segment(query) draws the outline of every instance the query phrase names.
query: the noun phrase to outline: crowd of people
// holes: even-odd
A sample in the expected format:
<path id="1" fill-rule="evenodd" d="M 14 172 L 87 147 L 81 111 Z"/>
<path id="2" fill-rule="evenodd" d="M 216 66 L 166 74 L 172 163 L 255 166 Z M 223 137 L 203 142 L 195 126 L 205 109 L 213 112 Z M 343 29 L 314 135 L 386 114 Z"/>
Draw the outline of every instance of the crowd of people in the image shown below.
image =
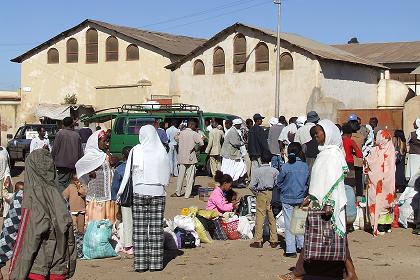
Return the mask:
<path id="1" fill-rule="evenodd" d="M 407 141 L 402 130 L 396 130 L 393 134 L 385 128 L 381 128 L 376 117 L 363 125 L 359 117 L 352 113 L 345 124 L 335 124 L 329 120 L 321 120 L 316 112 L 312 111 L 305 116 L 293 117 L 287 122 L 284 116 L 270 118 L 268 129 L 262 126 L 264 118 L 260 113 L 245 121 L 241 119 L 225 120 L 222 124 L 213 119 L 201 130 L 194 119 L 180 124 L 174 120 L 166 131 L 156 125 L 144 125 L 139 130 L 139 144 L 133 147 L 124 147 L 121 153 L 123 157 L 118 163 L 109 151 L 110 133 L 99 128 L 94 132 L 86 126 L 75 131 L 72 117 L 65 117 L 52 145 L 45 135 L 45 130 L 41 127 L 36 138 L 32 140 L 30 154 L 25 161 L 25 182 L 16 182 L 13 192 L 7 151 L 0 147 L 0 173 L 5 218 L 0 239 L 0 269 L 10 260 L 10 279 L 66 279 L 74 274 L 76 262 L 76 242 L 84 233 L 89 221 L 106 219 L 113 223 L 122 222 L 124 230 L 121 242 L 123 253 L 134 255 L 134 270 L 138 272 L 163 270 L 164 232 L 163 225 L 166 201 L 166 191 L 171 175 L 177 177 L 176 192 L 171 197 L 192 198 L 198 155 L 207 142 L 205 153 L 209 156 L 210 170 L 216 184 L 207 202 L 207 210 L 212 210 L 221 215 L 238 210 L 241 200 L 232 187 L 249 187 L 256 199 L 255 233 L 251 248 L 263 248 L 263 225 L 268 222 L 270 247 L 275 248 L 279 246 L 274 208 L 280 207 L 284 217 L 286 246 L 283 256 L 295 258 L 299 256 L 294 272 L 283 275 L 280 279 L 299 279 L 321 266 L 325 270 L 340 263 L 347 279 L 357 279 L 347 242 L 347 234 L 352 228 L 345 211 L 367 198 L 367 209 L 373 236 L 389 233 L 395 218 L 396 192 L 403 192 L 407 185 L 419 189 L 420 178 L 420 118 L 414 122 L 414 130 Z M 294 216 L 298 208 L 307 211 L 306 230 L 302 233 L 296 233 L 296 220 Z M 413 234 L 420 235 L 420 211 L 416 208 Z M 329 246 L 325 246 L 320 228 L 329 233 Z M 121 202 L 121 197 L 129 197 L 129 202 Z"/>

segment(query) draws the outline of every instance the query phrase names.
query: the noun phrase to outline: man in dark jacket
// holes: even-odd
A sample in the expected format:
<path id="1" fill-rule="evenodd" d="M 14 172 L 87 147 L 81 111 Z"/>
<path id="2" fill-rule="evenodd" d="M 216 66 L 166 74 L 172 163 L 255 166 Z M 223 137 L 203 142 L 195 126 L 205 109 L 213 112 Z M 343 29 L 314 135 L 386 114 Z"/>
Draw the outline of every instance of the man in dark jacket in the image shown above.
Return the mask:
<path id="1" fill-rule="evenodd" d="M 261 166 L 261 156 L 265 153 L 270 154 L 268 146 L 268 133 L 261 127 L 264 117 L 257 113 L 253 116 L 254 122 L 254 126 L 250 128 L 248 135 L 248 151 L 251 161 L 251 177 L 254 170 Z"/>
<path id="2" fill-rule="evenodd" d="M 78 133 L 73 130 L 73 118 L 69 117 L 63 118 L 63 128 L 57 133 L 52 149 L 51 154 L 54 160 L 55 165 L 57 169 L 57 175 L 59 192 L 62 193 L 66 189 L 70 182 L 72 174 L 75 174 L 75 164 L 83 155 L 81 138 Z"/>

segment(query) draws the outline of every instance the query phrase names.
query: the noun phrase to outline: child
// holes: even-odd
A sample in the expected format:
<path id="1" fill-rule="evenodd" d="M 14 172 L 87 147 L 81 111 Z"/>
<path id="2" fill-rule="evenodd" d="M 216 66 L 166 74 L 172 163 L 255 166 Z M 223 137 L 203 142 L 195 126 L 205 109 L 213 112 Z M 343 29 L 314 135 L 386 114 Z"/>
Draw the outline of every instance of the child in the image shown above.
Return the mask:
<path id="1" fill-rule="evenodd" d="M 20 181 L 15 184 L 14 192 L 15 192 L 11 199 L 10 207 L 7 213 L 3 224 L 1 233 L 0 238 L 0 269 L 4 267 L 11 258 L 13 253 L 13 250 L 18 231 L 21 218 L 21 214 L 22 208 L 21 208 L 23 197 L 23 182 Z M 3 277 L 0 270 L 0 279 L 3 279 Z"/>
<path id="2" fill-rule="evenodd" d="M 307 193 L 308 187 L 309 169 L 307 164 L 302 161 L 303 155 L 301 144 L 294 142 L 288 146 L 288 162 L 284 164 L 281 171 L 278 176 L 276 189 L 277 187 L 279 189 L 285 225 L 285 232 L 286 250 L 284 254 L 285 257 L 296 257 L 298 252 L 302 249 L 304 243 L 304 239 L 303 235 L 295 236 L 290 232 L 290 225 L 293 208 L 302 204 Z"/>
<path id="3" fill-rule="evenodd" d="M 123 236 L 121 237 L 123 245 L 123 249 L 122 252 L 129 255 L 133 255 L 133 237 L 132 239 L 133 232 L 133 228 L 132 207 L 121 207 L 121 211 L 123 227 Z M 132 148 L 127 146 L 122 149 L 123 161 L 121 164 L 116 167 L 113 178 L 111 191 L 112 195 L 112 200 L 117 202 L 117 194 L 124 176 L 124 174 L 127 162 L 131 149 Z"/>
<path id="4" fill-rule="evenodd" d="M 255 248 L 263 248 L 263 228 L 266 217 L 268 217 L 270 233 L 270 246 L 275 249 L 278 245 L 278 240 L 276 222 L 271 206 L 272 194 L 273 187 L 275 186 L 279 172 L 278 170 L 270 166 L 271 158 L 271 154 L 269 155 L 264 155 L 261 157 L 262 165 L 256 169 L 250 183 L 250 188 L 253 193 L 256 193 L 256 211 L 255 234 L 254 242 L 250 244 L 250 247 Z"/>
<path id="5" fill-rule="evenodd" d="M 79 180 L 76 175 L 73 175 L 71 184 L 63 191 L 63 197 L 68 201 L 75 231 L 82 234 L 84 231 L 85 221 L 86 205 L 85 196 L 86 198 L 87 189 Z"/>
<path id="6" fill-rule="evenodd" d="M 231 212 L 236 209 L 239 204 L 239 200 L 237 198 L 229 202 L 226 195 L 231 189 L 233 180 L 231 176 L 227 174 L 223 174 L 219 169 L 215 174 L 215 180 L 217 184 L 210 196 L 208 200 L 206 210 L 213 210 L 217 212 L 221 216 L 226 212 Z M 232 200 L 233 198 L 233 192 L 232 194 Z"/>

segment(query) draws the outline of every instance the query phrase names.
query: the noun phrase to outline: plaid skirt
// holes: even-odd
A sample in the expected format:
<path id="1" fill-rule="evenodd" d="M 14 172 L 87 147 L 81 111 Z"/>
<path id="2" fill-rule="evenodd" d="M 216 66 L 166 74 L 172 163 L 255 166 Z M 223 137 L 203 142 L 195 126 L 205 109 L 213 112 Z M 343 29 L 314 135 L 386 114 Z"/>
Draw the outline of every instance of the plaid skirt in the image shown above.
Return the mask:
<path id="1" fill-rule="evenodd" d="M 134 193 L 133 198 L 133 235 L 134 257 L 134 270 L 138 270 L 142 271 L 149 270 L 163 270 L 164 241 L 164 235 L 163 224 L 165 205 L 165 197 L 157 197 L 141 195 Z"/>
<path id="2" fill-rule="evenodd" d="M 323 217 L 324 211 L 308 210 L 308 215 L 306 225 L 304 251 L 304 256 L 305 260 L 334 261 L 345 261 L 347 258 L 347 253 L 346 238 L 341 238 L 335 231 L 330 220 L 325 220 Z"/>

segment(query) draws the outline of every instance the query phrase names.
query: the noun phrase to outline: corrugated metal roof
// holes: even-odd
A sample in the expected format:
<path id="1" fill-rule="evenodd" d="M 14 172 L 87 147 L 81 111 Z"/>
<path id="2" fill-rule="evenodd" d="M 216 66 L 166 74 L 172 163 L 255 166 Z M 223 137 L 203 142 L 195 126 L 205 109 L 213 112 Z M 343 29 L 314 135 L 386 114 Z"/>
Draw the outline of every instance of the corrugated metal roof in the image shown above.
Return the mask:
<path id="1" fill-rule="evenodd" d="M 387 67 L 384 66 L 363 58 L 358 57 L 351 53 L 342 50 L 301 36 L 296 34 L 283 32 L 280 36 L 282 41 L 285 41 L 309 52 L 321 58 L 329 60 L 340 61 L 357 64 L 386 69 Z M 224 35 L 229 33 L 237 32 L 239 28 L 248 28 L 252 30 L 273 37 L 275 40 L 277 37 L 277 33 L 273 31 L 240 23 L 237 23 L 229 27 L 228 27 L 215 35 L 206 42 L 192 51 L 192 52 L 181 58 L 179 61 L 165 67 L 173 70 L 175 69 L 204 49 L 211 46 L 216 41 Z"/>
<path id="2" fill-rule="evenodd" d="M 111 24 L 100 21 L 87 19 L 81 23 L 65 31 L 43 43 L 21 55 L 11 60 L 13 62 L 21 62 L 36 53 L 48 47 L 58 41 L 66 37 L 71 33 L 82 27 L 89 25 L 95 27 L 101 27 L 129 37 L 133 39 L 164 51 L 169 54 L 180 56 L 184 55 L 190 52 L 198 46 L 204 43 L 207 39 L 202 39 L 184 36 L 168 34 L 166 33 L 149 31 L 128 27 Z"/>
<path id="3" fill-rule="evenodd" d="M 420 74 L 420 67 L 419 65 L 416 69 L 411 72 L 411 74 Z"/>
<path id="4" fill-rule="evenodd" d="M 411 42 L 402 42 L 380 43 L 356 44 L 333 45 L 333 47 L 341 49 L 348 52 L 352 53 L 357 56 L 365 58 L 377 63 L 411 63 L 416 62 L 420 63 L 420 41 L 415 41 Z"/>

